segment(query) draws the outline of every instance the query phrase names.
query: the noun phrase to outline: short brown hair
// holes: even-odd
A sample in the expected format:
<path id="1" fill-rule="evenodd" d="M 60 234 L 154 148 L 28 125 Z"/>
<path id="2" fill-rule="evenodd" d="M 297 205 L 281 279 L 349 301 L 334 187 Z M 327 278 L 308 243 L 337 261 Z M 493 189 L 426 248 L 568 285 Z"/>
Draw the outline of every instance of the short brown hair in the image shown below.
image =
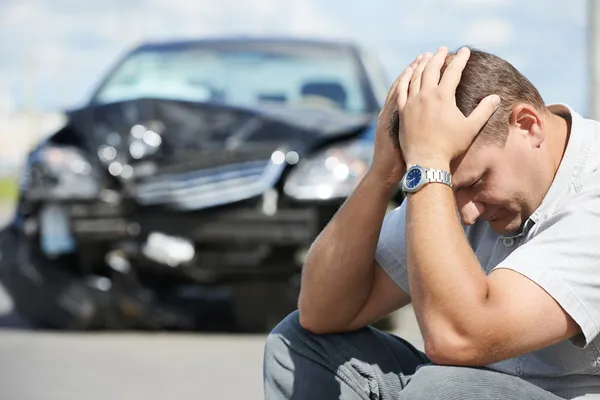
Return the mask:
<path id="1" fill-rule="evenodd" d="M 508 124 L 511 111 L 518 103 L 525 103 L 531 105 L 541 112 L 545 110 L 545 104 L 540 94 L 533 84 L 512 65 L 502 58 L 480 50 L 470 48 L 471 55 L 462 73 L 461 79 L 456 91 L 456 100 L 457 106 L 464 115 L 468 116 L 477 106 L 483 98 L 492 94 L 500 95 L 501 103 L 499 107 L 484 127 L 478 139 L 485 143 L 496 144 L 504 147 L 508 134 Z M 447 58 L 442 73 L 449 62 L 456 53 L 452 52 Z"/>

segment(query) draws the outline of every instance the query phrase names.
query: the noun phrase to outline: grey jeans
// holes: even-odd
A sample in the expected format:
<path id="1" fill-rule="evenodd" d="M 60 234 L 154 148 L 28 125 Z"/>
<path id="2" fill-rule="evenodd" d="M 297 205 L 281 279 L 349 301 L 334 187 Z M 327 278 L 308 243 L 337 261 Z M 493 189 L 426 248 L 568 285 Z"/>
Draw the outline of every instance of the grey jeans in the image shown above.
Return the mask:
<path id="1" fill-rule="evenodd" d="M 306 399 L 425 400 L 470 400 L 497 399 L 560 400 L 557 396 L 519 378 L 483 368 L 470 368 L 432 365 L 425 355 L 403 339 L 370 327 L 354 332 L 339 334 L 315 335 L 302 328 L 296 311 L 284 319 L 269 335 L 266 342 L 264 356 L 264 391 L 266 400 L 285 399 L 302 400 Z"/>

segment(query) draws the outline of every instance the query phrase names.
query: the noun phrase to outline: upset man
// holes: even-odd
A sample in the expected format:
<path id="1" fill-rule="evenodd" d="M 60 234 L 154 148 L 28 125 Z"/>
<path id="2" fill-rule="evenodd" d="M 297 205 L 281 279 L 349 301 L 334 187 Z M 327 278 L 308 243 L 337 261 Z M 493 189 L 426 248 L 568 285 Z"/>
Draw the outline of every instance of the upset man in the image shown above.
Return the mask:
<path id="1" fill-rule="evenodd" d="M 264 359 L 264 383 L 266 399 L 548 399 L 600 398 L 600 123 L 585 119 L 565 104 L 546 105 L 536 88 L 507 61 L 485 52 L 462 48 L 455 54 L 442 47 L 436 53 L 420 56 L 396 79 L 378 120 L 373 163 L 364 179 L 312 245 L 304 265 L 299 309 L 281 322 L 267 338 Z M 402 339 L 368 325 L 411 302 L 424 340 L 424 354 Z M 399 184 L 407 195 L 400 207 L 385 216 L 389 198 Z"/>

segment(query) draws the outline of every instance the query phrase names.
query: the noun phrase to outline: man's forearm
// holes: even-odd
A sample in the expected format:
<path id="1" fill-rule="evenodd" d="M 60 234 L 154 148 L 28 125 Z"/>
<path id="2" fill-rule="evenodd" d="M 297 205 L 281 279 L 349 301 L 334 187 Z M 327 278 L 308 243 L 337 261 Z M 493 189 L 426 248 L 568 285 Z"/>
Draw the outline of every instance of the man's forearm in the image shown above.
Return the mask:
<path id="1" fill-rule="evenodd" d="M 452 189 L 442 184 L 431 184 L 407 198 L 407 223 L 406 227 L 407 253 L 411 293 L 414 307 L 426 344 L 438 345 L 440 339 L 451 340 L 455 332 L 455 337 L 472 332 L 486 299 L 488 289 L 485 275 L 467 242 L 457 216 Z"/>
<path id="2" fill-rule="evenodd" d="M 381 228 L 390 197 L 394 189 L 373 175 L 367 175 L 361 182 L 327 226 L 316 239 L 308 252 L 303 271 L 301 291 L 299 302 L 301 320 L 325 321 L 332 326 L 342 326 L 351 321 L 363 306 L 369 294 L 373 277 L 374 256 Z"/>

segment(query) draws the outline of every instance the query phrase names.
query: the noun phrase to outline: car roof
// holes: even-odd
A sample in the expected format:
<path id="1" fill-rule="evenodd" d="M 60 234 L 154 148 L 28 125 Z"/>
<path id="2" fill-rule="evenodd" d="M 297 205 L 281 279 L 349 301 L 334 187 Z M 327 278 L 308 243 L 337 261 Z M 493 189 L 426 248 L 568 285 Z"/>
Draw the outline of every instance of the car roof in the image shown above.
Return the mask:
<path id="1" fill-rule="evenodd" d="M 216 47 L 245 46 L 252 47 L 256 46 L 261 47 L 277 47 L 286 46 L 298 48 L 315 48 L 345 50 L 355 50 L 359 47 L 354 43 L 348 41 L 304 38 L 268 37 L 257 37 L 242 36 L 238 37 L 223 37 L 177 40 L 169 40 L 145 43 L 134 49 L 134 51 L 153 50 L 174 50 L 179 48 L 200 47 Z"/>

